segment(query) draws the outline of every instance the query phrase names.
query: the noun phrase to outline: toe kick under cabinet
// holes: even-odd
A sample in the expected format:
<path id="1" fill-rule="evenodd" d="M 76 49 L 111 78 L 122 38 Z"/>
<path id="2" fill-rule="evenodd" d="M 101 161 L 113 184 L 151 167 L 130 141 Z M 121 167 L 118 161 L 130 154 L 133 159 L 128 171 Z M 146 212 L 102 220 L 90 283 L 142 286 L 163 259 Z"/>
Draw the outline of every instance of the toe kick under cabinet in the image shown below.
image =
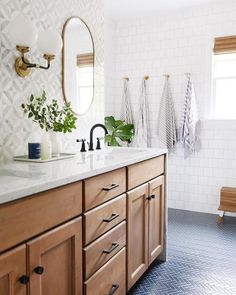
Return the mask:
<path id="1" fill-rule="evenodd" d="M 125 295 L 128 291 L 144 273 L 155 259 L 165 252 L 165 225 L 166 213 L 165 180 L 165 154 L 141 162 L 60 187 L 56 188 L 14 201 L 0 205 L 0 295 Z"/>

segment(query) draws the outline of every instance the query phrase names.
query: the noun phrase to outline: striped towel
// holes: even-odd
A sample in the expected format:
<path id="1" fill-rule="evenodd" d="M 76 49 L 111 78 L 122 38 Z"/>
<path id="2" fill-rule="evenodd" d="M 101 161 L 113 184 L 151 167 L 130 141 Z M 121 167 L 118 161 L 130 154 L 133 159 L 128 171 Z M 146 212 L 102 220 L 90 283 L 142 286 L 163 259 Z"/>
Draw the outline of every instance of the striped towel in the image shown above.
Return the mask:
<path id="1" fill-rule="evenodd" d="M 121 110 L 120 115 L 120 119 L 124 121 L 125 121 L 126 124 L 133 124 L 133 114 L 131 104 L 130 96 L 129 85 L 129 81 L 128 79 L 124 79 L 123 89 L 122 102 Z"/>
<path id="2" fill-rule="evenodd" d="M 168 78 L 166 81 L 164 87 L 160 104 L 159 114 L 158 127 L 158 134 L 162 147 L 163 147 L 167 148 L 170 153 L 174 151 L 175 146 L 177 142 L 177 128 L 175 112 L 171 91 Z"/>
<path id="3" fill-rule="evenodd" d="M 196 151 L 199 151 L 201 146 L 200 139 L 200 123 L 196 102 L 194 87 L 192 79 L 190 74 L 188 75 L 187 76 L 187 87 L 186 92 L 183 112 L 182 116 L 182 120 L 179 133 L 179 140 L 182 144 L 184 148 L 184 157 L 186 158 Z"/>
<path id="4" fill-rule="evenodd" d="M 144 78 L 142 81 L 141 89 L 140 102 L 140 106 L 137 121 L 135 125 L 135 133 L 134 146 L 139 147 L 151 147 L 151 136 L 150 127 L 149 112 L 148 97 L 147 84 L 147 80 Z"/>

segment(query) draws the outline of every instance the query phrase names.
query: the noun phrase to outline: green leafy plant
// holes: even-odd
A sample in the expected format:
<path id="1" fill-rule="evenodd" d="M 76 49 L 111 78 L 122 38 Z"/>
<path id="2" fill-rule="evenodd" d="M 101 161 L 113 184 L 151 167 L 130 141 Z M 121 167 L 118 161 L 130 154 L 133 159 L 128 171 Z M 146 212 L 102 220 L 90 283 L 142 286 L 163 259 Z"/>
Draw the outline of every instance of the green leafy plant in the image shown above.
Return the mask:
<path id="1" fill-rule="evenodd" d="M 47 131 L 52 130 L 56 132 L 64 132 L 62 133 L 72 132 L 76 127 L 76 122 L 77 118 L 73 112 L 71 108 L 70 103 L 65 103 L 63 107 L 61 108 L 58 103 L 54 98 L 50 104 L 46 104 L 47 98 L 46 93 L 44 90 L 41 96 L 36 96 L 32 94 L 29 99 L 29 103 L 20 105 L 22 108 L 25 114 L 35 122 L 38 123 L 41 129 L 45 129 Z"/>
<path id="2" fill-rule="evenodd" d="M 131 142 L 132 139 L 134 135 L 134 125 L 132 124 L 126 124 L 125 121 L 120 120 L 116 120 L 113 116 L 107 116 L 109 117 L 105 117 L 105 125 L 108 131 L 108 133 L 105 138 L 105 140 L 108 144 L 110 146 L 121 146 L 119 142 L 119 140 L 120 140 L 124 142 Z"/>

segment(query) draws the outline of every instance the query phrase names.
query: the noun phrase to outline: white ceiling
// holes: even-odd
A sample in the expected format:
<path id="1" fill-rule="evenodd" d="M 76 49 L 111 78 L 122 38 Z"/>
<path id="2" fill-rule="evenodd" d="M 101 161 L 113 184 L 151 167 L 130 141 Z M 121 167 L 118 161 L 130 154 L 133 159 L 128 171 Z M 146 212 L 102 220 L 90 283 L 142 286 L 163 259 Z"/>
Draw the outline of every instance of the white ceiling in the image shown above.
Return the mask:
<path id="1" fill-rule="evenodd" d="M 206 5 L 215 2 L 219 2 L 219 0 L 105 0 L 105 8 L 107 16 L 113 18 L 142 16 L 144 14 L 159 12 L 184 8 L 196 6 L 201 5 Z"/>

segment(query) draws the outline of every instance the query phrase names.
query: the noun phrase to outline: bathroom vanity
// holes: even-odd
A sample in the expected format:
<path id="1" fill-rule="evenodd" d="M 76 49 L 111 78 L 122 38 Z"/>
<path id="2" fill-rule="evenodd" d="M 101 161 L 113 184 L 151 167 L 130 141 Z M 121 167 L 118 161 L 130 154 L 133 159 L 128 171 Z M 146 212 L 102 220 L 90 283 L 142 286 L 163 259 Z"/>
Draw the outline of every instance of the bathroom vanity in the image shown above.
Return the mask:
<path id="1" fill-rule="evenodd" d="M 75 158 L 56 162 L 41 164 L 26 164 L 18 163 L 10 164 L 2 169 L 0 175 L 0 225 L 0 294 L 9 295 L 39 295 L 43 294 L 52 295 L 69 295 L 73 294 L 96 295 L 124 295 L 144 273 L 156 258 L 166 260 L 166 221 L 167 217 L 166 208 L 166 150 L 154 149 L 147 149 L 117 148 L 99 152 L 94 152 L 79 155 Z M 22 175 L 16 176 L 16 171 Z"/>

